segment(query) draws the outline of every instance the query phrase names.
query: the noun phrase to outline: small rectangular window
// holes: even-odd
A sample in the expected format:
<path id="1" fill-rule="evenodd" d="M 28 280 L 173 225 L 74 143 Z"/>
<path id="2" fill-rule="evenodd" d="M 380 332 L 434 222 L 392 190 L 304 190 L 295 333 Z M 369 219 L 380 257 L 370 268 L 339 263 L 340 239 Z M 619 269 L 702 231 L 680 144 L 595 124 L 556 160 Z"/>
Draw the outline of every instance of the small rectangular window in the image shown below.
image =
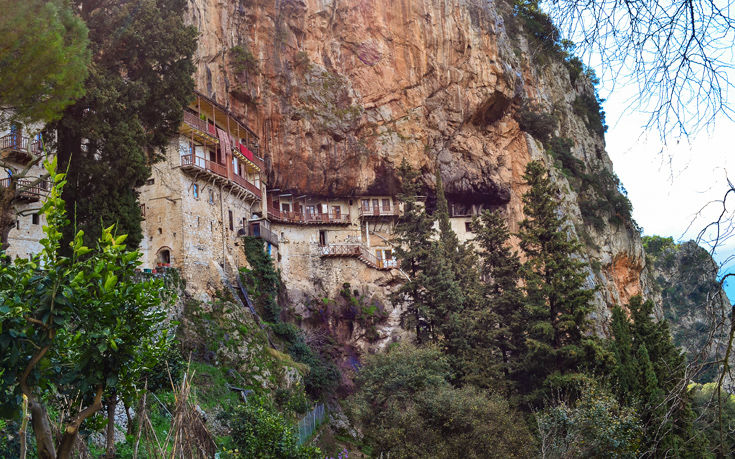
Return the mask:
<path id="1" fill-rule="evenodd" d="M 39 223 L 39 215 L 37 214 L 32 214 L 32 224 L 34 225 L 38 225 Z"/>
<path id="2" fill-rule="evenodd" d="M 141 216 L 144 218 L 146 215 L 146 208 L 145 204 L 140 204 L 140 208 Z"/>
<path id="3" fill-rule="evenodd" d="M 193 197 L 196 199 L 200 198 L 199 197 L 199 191 L 198 186 L 197 184 L 193 184 Z"/>
<path id="4" fill-rule="evenodd" d="M 468 221 L 466 222 L 465 223 L 465 230 L 468 232 L 472 232 L 472 222 Z"/>
<path id="5" fill-rule="evenodd" d="M 383 210 L 388 211 L 392 210 L 391 209 L 391 200 L 389 199 L 383 199 L 382 202 Z"/>
<path id="6" fill-rule="evenodd" d="M 233 212 L 230 210 L 228 210 L 229 222 L 229 228 L 231 231 L 234 230 L 233 217 Z"/>

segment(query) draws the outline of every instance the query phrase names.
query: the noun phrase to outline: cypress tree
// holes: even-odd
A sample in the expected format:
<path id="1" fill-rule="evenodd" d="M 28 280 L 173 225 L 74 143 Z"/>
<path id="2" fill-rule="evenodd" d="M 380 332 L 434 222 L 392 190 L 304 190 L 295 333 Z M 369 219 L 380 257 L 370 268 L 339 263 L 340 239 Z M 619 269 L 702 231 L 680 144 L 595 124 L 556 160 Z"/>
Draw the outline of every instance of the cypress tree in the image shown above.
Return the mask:
<path id="1" fill-rule="evenodd" d="M 644 442 L 651 448 L 650 452 L 656 456 L 691 457 L 700 457 L 706 449 L 706 440 L 694 432 L 694 415 L 690 396 L 686 388 L 685 356 L 673 343 L 666 320 L 656 322 L 653 317 L 653 303 L 636 296 L 629 303 L 630 320 L 619 307 L 614 309 L 612 329 L 614 340 L 611 345 L 616 361 L 613 377 L 620 402 L 630 403 L 637 407 L 644 425 Z"/>
<path id="2" fill-rule="evenodd" d="M 113 2 L 101 2 L 94 0 L 74 0 L 70 3 L 88 26 L 92 61 L 85 85 L 86 95 L 67 108 L 55 126 L 58 136 L 57 152 L 61 171 L 69 168 L 64 196 L 77 228 L 84 230 L 86 242 L 93 244 L 99 235 L 100 228 L 116 223 L 119 232 L 128 234 L 128 245 L 136 247 L 141 239 L 141 218 L 136 188 L 144 184 L 150 174 L 151 164 L 159 158 L 155 151 L 161 151 L 176 133 L 185 107 L 192 96 L 194 87 L 192 77 L 194 69 L 192 57 L 196 47 L 196 29 L 183 23 L 185 0 L 129 0 Z M 74 229 L 74 225 L 68 227 L 65 238 L 69 240 Z"/>
<path id="3" fill-rule="evenodd" d="M 418 180 L 418 173 L 408 164 L 404 158 L 398 171 L 402 189 L 399 198 L 404 204 L 403 213 L 397 223 L 395 230 L 397 244 L 395 250 L 396 257 L 401 261 L 401 268 L 408 278 L 392 296 L 392 302 L 405 305 L 401 317 L 402 327 L 415 330 L 416 339 L 419 344 L 427 341 L 434 333 L 429 316 L 430 298 L 426 289 L 426 268 L 431 265 L 435 256 L 435 248 L 432 240 L 436 233 L 433 227 L 433 218 L 425 213 L 425 208 L 418 198 L 420 187 Z"/>
<path id="4" fill-rule="evenodd" d="M 482 270 L 485 280 L 483 284 L 479 310 L 473 325 L 473 363 L 471 371 L 466 377 L 466 381 L 482 387 L 496 387 L 509 384 L 512 379 L 516 377 L 520 356 L 524 354 L 526 318 L 523 292 L 519 285 L 521 264 L 517 254 L 509 248 L 510 233 L 500 211 L 486 211 L 472 221 L 473 230 L 476 234 L 475 241 L 479 248 L 479 256 L 482 262 Z"/>
<path id="5" fill-rule="evenodd" d="M 525 218 L 520 225 L 520 244 L 527 258 L 522 270 L 526 293 L 529 318 L 527 339 L 528 347 L 524 360 L 519 387 L 525 393 L 529 404 L 539 404 L 550 389 L 571 390 L 581 378 L 581 372 L 596 360 L 594 339 L 585 335 L 588 328 L 587 316 L 592 310 L 593 291 L 585 287 L 586 278 L 584 262 L 579 260 L 581 244 L 571 237 L 560 214 L 558 190 L 552 184 L 542 163 L 533 160 L 527 166 L 524 177 L 530 187 L 523 197 Z"/>
<path id="6" fill-rule="evenodd" d="M 611 340 L 611 349 L 615 362 L 612 372 L 612 376 L 615 383 L 615 390 L 622 403 L 628 404 L 632 402 L 639 389 L 639 361 L 635 356 L 634 345 L 630 328 L 630 324 L 623 310 L 619 306 L 613 307 L 611 330 L 613 340 Z"/>

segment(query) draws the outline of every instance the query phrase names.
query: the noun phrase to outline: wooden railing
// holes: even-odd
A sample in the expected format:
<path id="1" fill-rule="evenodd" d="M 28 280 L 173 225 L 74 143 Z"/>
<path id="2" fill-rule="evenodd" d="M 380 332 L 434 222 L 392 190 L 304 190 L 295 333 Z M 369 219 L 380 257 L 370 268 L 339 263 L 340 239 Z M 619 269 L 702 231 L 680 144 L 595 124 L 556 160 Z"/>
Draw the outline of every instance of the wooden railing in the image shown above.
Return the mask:
<path id="1" fill-rule="evenodd" d="M 200 131 L 203 133 L 209 133 L 208 123 L 200 118 L 195 114 L 188 111 L 184 111 L 183 116 L 183 122 L 191 127 Z"/>
<path id="2" fill-rule="evenodd" d="M 265 170 L 265 164 L 264 160 L 254 153 L 246 146 L 238 142 L 233 148 L 248 160 L 250 161 L 257 167 L 261 170 Z"/>
<path id="3" fill-rule="evenodd" d="M 379 207 L 375 207 L 371 209 L 364 209 L 361 205 L 360 210 L 360 217 L 383 216 L 398 216 L 398 209 L 394 206 L 390 208 Z"/>
<path id="4" fill-rule="evenodd" d="M 227 169 L 225 165 L 200 157 L 198 157 L 192 154 L 181 156 L 181 165 L 185 167 L 196 167 L 200 169 L 209 171 L 217 175 L 227 178 Z"/>
<path id="5" fill-rule="evenodd" d="M 240 186 L 254 194 L 257 198 L 262 198 L 262 193 L 260 189 L 255 185 L 244 178 L 240 176 L 235 174 L 233 177 L 233 181 Z"/>
<path id="6" fill-rule="evenodd" d="M 16 182 L 16 189 L 21 192 L 20 196 L 25 199 L 36 200 L 40 199 L 43 196 L 50 190 L 50 183 L 44 180 L 32 185 L 35 180 L 29 179 L 18 179 Z M 8 188 L 11 184 L 11 178 L 6 178 L 4 179 L 0 179 L 0 188 Z"/>
<path id="7" fill-rule="evenodd" d="M 0 150 L 10 150 L 24 152 L 29 152 L 33 154 L 39 154 L 43 151 L 41 142 L 37 139 L 32 139 L 28 137 L 25 137 L 15 133 L 11 133 L 0 138 Z"/>
<path id="8" fill-rule="evenodd" d="M 379 270 L 387 270 L 401 267 L 399 260 L 393 259 L 381 259 L 371 253 L 370 249 L 362 244 L 356 243 L 349 243 L 345 244 L 335 244 L 325 245 L 320 247 L 322 257 L 353 257 L 357 258 L 369 266 Z"/>
<path id="9" fill-rule="evenodd" d="M 273 209 L 268 211 L 269 216 L 272 220 L 286 223 L 305 224 L 350 224 L 350 214 L 334 213 L 304 213 L 289 211 L 291 212 L 280 211 Z"/>

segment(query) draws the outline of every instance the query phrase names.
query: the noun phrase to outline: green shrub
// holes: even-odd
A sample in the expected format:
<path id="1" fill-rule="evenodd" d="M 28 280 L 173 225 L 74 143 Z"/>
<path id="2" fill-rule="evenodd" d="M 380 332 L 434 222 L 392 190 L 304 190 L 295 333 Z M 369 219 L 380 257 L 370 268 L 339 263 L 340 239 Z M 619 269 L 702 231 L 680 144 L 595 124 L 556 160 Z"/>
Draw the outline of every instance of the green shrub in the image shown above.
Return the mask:
<path id="1" fill-rule="evenodd" d="M 581 117 L 585 122 L 588 129 L 603 138 L 608 127 L 605 123 L 605 113 L 602 109 L 601 105 L 604 101 L 595 92 L 594 96 L 586 93 L 584 93 L 577 96 L 574 101 L 572 106 L 574 113 Z"/>
<path id="2" fill-rule="evenodd" d="M 586 457 L 609 458 L 636 458 L 642 434 L 640 422 L 633 409 L 620 405 L 612 395 L 590 384 L 583 392 L 580 399 L 574 404 L 561 402 L 535 415 L 540 439 L 541 457 Z"/>
<path id="3" fill-rule="evenodd" d="M 491 396 L 473 387 L 455 388 L 450 384 L 451 368 L 445 356 L 436 348 L 417 348 L 411 345 L 398 345 L 387 353 L 370 356 L 357 376 L 359 389 L 349 402 L 349 411 L 361 428 L 367 444 L 373 448 L 375 458 L 386 453 L 392 458 L 430 457 L 435 458 L 497 457 L 530 457 L 533 440 L 522 418 L 510 408 L 505 400 L 497 396 Z"/>
<path id="4" fill-rule="evenodd" d="M 523 131 L 527 132 L 540 141 L 545 142 L 550 139 L 556 127 L 558 120 L 556 116 L 550 113 L 543 112 L 540 107 L 532 105 L 525 101 L 517 113 L 516 118 L 520 127 Z"/>
<path id="5" fill-rule="evenodd" d="M 277 411 L 264 400 L 256 397 L 250 397 L 248 404 L 238 408 L 232 422 L 232 439 L 237 447 L 238 457 L 245 458 L 280 459 L 311 459 L 321 458 L 320 449 L 306 445 L 298 445 L 298 441 L 293 428 Z"/>
<path id="6" fill-rule="evenodd" d="M 244 250 L 249 263 L 253 269 L 250 270 L 243 268 L 240 273 L 244 284 L 253 295 L 255 303 L 263 312 L 265 320 L 271 322 L 280 322 L 280 307 L 277 302 L 277 297 L 280 284 L 279 275 L 274 267 L 270 255 L 265 251 L 263 240 L 253 237 L 244 237 Z"/>
<path id="7" fill-rule="evenodd" d="M 240 45 L 230 48 L 230 55 L 233 71 L 236 73 L 249 72 L 255 74 L 259 73 L 259 62 L 249 49 Z"/>

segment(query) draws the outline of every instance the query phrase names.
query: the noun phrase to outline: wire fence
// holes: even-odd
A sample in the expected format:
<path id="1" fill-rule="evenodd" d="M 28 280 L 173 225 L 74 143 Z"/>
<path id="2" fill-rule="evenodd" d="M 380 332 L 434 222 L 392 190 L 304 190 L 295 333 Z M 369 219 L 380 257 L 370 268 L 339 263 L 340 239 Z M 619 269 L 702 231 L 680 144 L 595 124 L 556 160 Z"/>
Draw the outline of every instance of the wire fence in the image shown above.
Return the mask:
<path id="1" fill-rule="evenodd" d="M 325 409 L 324 404 L 318 404 L 315 408 L 304 417 L 298 424 L 298 442 L 300 445 L 305 443 L 312 435 L 316 428 L 320 426 L 325 421 Z"/>

